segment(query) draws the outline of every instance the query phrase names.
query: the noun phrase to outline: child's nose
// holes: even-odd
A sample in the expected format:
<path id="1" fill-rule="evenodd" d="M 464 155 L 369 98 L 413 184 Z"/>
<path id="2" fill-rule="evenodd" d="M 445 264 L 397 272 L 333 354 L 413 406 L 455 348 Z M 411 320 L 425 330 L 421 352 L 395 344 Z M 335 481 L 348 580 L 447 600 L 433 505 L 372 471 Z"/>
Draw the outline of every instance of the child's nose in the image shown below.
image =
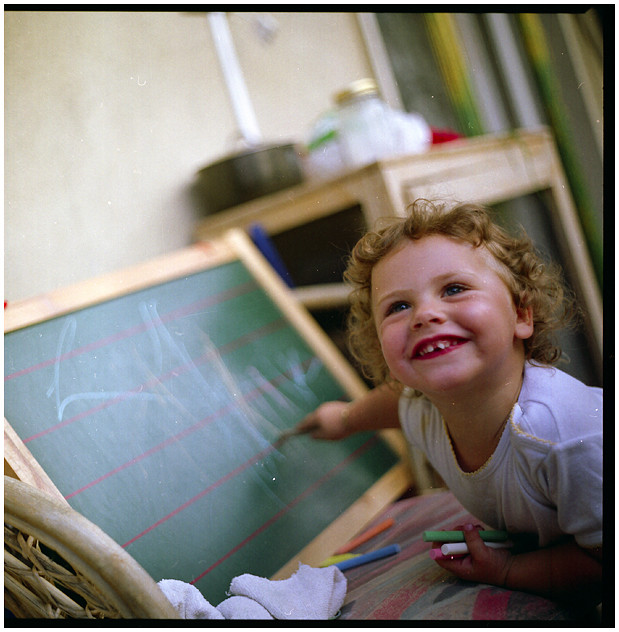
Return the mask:
<path id="1" fill-rule="evenodd" d="M 429 301 L 419 305 L 417 309 L 414 312 L 412 320 L 412 329 L 418 329 L 424 326 L 432 323 L 439 324 L 445 321 L 445 316 L 439 305 L 434 301 Z"/>

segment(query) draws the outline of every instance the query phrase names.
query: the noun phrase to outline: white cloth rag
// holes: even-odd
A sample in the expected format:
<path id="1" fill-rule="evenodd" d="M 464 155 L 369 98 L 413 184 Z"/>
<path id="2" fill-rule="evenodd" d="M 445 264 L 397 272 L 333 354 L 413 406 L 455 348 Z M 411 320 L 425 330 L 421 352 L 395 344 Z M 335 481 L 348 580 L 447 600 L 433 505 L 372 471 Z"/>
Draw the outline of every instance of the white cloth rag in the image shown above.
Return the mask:
<path id="1" fill-rule="evenodd" d="M 216 609 L 223 615 L 223 618 L 231 620 L 234 619 L 264 619 L 273 620 L 273 616 L 260 604 L 252 599 L 241 596 L 233 596 L 221 602 Z"/>
<path id="2" fill-rule="evenodd" d="M 248 574 L 244 574 L 233 579 L 230 586 L 230 593 L 251 598 L 261 604 L 276 619 L 328 619 L 337 613 L 345 598 L 347 583 L 343 573 L 336 567 L 315 568 L 301 564 L 297 572 L 287 579 L 274 581 Z"/>
<path id="3" fill-rule="evenodd" d="M 281 580 L 270 580 L 250 574 L 244 574 L 233 579 L 231 583 L 229 593 L 231 597 L 223 601 L 215 608 L 204 598 L 196 587 L 178 580 L 161 580 L 158 585 L 183 619 L 281 619 L 326 620 L 335 616 L 343 603 L 346 594 L 347 582 L 343 573 L 336 567 L 314 568 L 300 563 L 297 572 L 287 579 Z"/>
<path id="4" fill-rule="evenodd" d="M 225 619 L 224 615 L 221 613 L 204 598 L 199 590 L 194 586 L 179 580 L 169 579 L 165 579 L 158 582 L 159 587 L 167 598 L 177 611 L 180 617 L 184 619 Z"/>

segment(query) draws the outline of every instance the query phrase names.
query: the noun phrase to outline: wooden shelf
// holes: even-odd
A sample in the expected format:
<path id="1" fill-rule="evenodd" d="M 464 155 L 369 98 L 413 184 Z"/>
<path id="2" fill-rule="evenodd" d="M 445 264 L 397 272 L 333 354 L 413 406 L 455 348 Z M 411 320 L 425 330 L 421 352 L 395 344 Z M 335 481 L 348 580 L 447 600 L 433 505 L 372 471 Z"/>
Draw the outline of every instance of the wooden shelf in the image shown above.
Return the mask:
<path id="1" fill-rule="evenodd" d="M 334 284 L 319 284 L 295 288 L 293 292 L 297 298 L 308 310 L 317 309 L 325 309 L 341 307 L 348 305 L 348 296 L 350 292 L 350 288 L 344 283 L 338 283 Z"/>

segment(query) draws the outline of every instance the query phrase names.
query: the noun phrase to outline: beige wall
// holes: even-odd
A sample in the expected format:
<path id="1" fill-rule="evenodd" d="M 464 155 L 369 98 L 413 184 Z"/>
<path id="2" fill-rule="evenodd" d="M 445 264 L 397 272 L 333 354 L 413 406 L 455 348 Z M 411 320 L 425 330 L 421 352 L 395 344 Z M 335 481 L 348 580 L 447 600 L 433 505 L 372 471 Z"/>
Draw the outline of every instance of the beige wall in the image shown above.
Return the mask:
<path id="1" fill-rule="evenodd" d="M 187 191 L 196 171 L 231 149 L 236 126 L 204 13 L 155 12 L 5 11 L 5 257 L 4 294 L 6 301 L 22 299 L 142 261 L 190 242 L 196 218 Z M 255 35 L 249 13 L 229 13 L 229 23 L 264 142 L 304 141 L 314 119 L 331 105 L 331 94 L 356 78 L 372 76 L 355 13 L 271 13 L 279 25 L 274 41 L 265 44 Z"/>

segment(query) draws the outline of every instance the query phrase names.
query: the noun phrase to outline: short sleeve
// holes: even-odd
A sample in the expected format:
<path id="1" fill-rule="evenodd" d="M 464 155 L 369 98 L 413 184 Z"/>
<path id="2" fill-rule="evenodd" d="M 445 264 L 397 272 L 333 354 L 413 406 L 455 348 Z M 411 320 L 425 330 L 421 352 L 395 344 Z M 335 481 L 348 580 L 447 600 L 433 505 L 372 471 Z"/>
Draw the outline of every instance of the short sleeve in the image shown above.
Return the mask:
<path id="1" fill-rule="evenodd" d="M 602 433 L 589 435 L 555 445 L 550 449 L 538 474 L 540 484 L 546 486 L 550 498 L 557 508 L 558 523 L 562 532 L 572 534 L 579 546 L 586 547 L 600 546 L 602 542 L 603 504 L 603 458 Z"/>

